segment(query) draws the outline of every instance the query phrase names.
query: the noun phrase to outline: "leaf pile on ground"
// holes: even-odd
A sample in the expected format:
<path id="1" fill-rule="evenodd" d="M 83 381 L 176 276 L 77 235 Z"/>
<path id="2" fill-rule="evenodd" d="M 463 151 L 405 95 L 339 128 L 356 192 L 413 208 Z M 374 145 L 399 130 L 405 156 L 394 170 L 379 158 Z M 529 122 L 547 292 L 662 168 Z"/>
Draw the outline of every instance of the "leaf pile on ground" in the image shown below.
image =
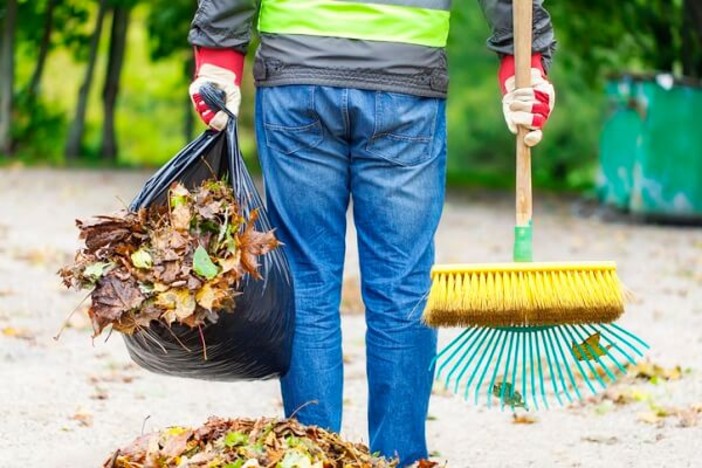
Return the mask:
<path id="1" fill-rule="evenodd" d="M 344 441 L 339 435 L 314 426 L 305 426 L 293 419 L 273 419 L 269 418 L 249 419 L 226 419 L 211 417 L 203 426 L 196 428 L 174 427 L 141 436 L 128 445 L 115 451 L 103 464 L 103 468 L 161 467 L 166 468 L 260 468 L 264 467 L 285 468 L 392 468 L 397 466 L 397 461 L 371 455 L 366 445 Z"/>
<path id="2" fill-rule="evenodd" d="M 142 327 L 148 327 L 152 321 L 159 320 L 169 326 L 175 322 L 194 328 L 216 320 L 221 309 L 233 310 L 237 287 L 246 274 L 259 278 L 259 258 L 279 246 L 273 232 L 260 232 L 255 230 L 256 210 L 245 218 L 231 188 L 226 182 L 209 179 L 191 191 L 179 183 L 174 183 L 169 190 L 166 204 L 132 212 L 126 210 L 111 216 L 98 216 L 86 221 L 75 221 L 86 245 L 78 251 L 72 264 L 58 271 L 65 286 L 76 289 L 91 289 L 91 305 L 88 311 L 95 337 L 110 324 L 114 330 L 129 334 Z"/>

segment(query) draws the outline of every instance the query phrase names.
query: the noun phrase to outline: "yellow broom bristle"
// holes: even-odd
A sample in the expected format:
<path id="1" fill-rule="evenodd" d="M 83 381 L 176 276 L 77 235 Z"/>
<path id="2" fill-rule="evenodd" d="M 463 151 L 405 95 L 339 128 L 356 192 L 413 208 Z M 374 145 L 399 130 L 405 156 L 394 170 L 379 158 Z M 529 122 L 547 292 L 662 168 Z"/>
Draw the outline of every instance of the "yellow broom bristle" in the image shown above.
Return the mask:
<path id="1" fill-rule="evenodd" d="M 612 262 L 554 263 L 515 263 L 437 266 L 432 270 L 432 285 L 423 317 L 425 324 L 435 327 L 554 325 L 592 323 L 608 323 L 617 319 L 624 311 L 624 291 L 616 273 L 616 265 Z"/>

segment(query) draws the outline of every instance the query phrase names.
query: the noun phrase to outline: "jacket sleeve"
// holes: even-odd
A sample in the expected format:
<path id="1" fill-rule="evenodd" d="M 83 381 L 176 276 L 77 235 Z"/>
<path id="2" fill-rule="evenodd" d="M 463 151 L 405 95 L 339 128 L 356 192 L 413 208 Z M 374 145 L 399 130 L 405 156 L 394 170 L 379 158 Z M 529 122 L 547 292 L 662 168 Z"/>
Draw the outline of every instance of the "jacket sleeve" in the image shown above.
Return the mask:
<path id="1" fill-rule="evenodd" d="M 491 35 L 487 41 L 488 48 L 500 54 L 514 55 L 513 41 L 512 0 L 479 0 L 480 5 L 486 17 L 491 28 Z M 543 0 L 533 0 L 533 25 L 532 50 L 542 54 L 545 68 L 549 69 L 556 44 L 553 28 L 549 14 L 543 6 Z"/>
<path id="2" fill-rule="evenodd" d="M 212 48 L 232 48 L 244 54 L 246 53 L 251 36 L 252 23 L 257 9 L 258 0 L 198 0 L 198 7 L 189 31 L 188 40 L 191 45 Z"/>

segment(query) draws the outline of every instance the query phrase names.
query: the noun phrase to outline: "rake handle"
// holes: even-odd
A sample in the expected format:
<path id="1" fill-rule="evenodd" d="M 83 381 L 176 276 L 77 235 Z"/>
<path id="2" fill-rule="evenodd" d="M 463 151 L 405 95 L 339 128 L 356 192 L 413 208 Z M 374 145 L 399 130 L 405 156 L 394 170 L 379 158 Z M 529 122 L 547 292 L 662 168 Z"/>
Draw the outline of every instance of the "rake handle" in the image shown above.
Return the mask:
<path id="1" fill-rule="evenodd" d="M 531 150 L 524 142 L 524 138 L 528 131 L 524 126 L 519 126 L 516 141 L 516 221 L 514 255 L 514 261 L 532 261 L 532 237 L 531 233 L 532 203 Z M 513 22 L 515 66 L 515 88 L 527 87 L 531 85 L 530 71 L 531 65 L 532 41 L 532 0 L 513 0 Z"/>

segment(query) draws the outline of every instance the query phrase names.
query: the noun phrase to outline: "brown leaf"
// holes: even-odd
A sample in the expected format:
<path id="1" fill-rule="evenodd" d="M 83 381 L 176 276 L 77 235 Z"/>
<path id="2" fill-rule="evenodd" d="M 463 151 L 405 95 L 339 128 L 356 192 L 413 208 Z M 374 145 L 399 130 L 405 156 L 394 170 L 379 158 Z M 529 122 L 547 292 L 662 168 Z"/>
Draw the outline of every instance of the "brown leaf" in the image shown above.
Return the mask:
<path id="1" fill-rule="evenodd" d="M 440 464 L 439 463 L 425 459 L 420 459 L 417 463 L 417 468 L 432 468 L 436 467 Z"/>
<path id="2" fill-rule="evenodd" d="M 112 244 L 129 241 L 132 237 L 139 237 L 143 232 L 143 228 L 141 224 L 143 214 L 123 211 L 113 216 L 99 216 L 87 221 L 76 220 L 76 224 L 80 231 L 80 238 L 85 240 L 86 246 L 89 250 L 94 251 L 102 247 Z"/>
<path id="3" fill-rule="evenodd" d="M 82 411 L 78 411 L 70 417 L 70 419 L 78 422 L 80 426 L 84 427 L 88 427 L 92 426 L 93 422 L 93 418 L 92 414 Z"/>
<path id="4" fill-rule="evenodd" d="M 89 310 L 89 314 L 94 324 L 95 332 L 98 335 L 106 325 L 114 321 L 118 321 L 123 314 L 140 306 L 143 302 L 145 298 L 139 289 L 137 282 L 133 279 L 123 281 L 117 278 L 116 270 L 113 270 L 100 280 L 92 294 L 92 306 Z"/>
<path id="5" fill-rule="evenodd" d="M 170 436 L 167 438 L 161 450 L 161 454 L 167 457 L 172 458 L 182 455 L 186 450 L 188 441 L 193 435 L 193 430 L 186 430 L 179 434 Z"/>
<path id="6" fill-rule="evenodd" d="M 189 230 L 192 219 L 192 212 L 189 206 L 185 204 L 181 204 L 172 209 L 171 214 L 171 226 L 176 230 L 181 231 L 185 231 Z"/>
<path id="7" fill-rule="evenodd" d="M 230 255 L 224 258 L 219 258 L 218 261 L 219 264 L 222 269 L 222 273 L 226 273 L 232 271 L 238 272 L 240 268 L 241 262 L 241 252 L 237 250 L 233 255 Z"/>
<path id="8" fill-rule="evenodd" d="M 683 409 L 678 412 L 679 424 L 682 427 L 693 427 L 698 425 L 700 417 L 698 411 L 693 407 Z"/>
<path id="9" fill-rule="evenodd" d="M 172 284 L 177 278 L 180 271 L 180 264 L 176 261 L 168 261 L 159 266 L 154 269 L 154 275 L 156 276 L 157 280 L 165 284 Z"/>

